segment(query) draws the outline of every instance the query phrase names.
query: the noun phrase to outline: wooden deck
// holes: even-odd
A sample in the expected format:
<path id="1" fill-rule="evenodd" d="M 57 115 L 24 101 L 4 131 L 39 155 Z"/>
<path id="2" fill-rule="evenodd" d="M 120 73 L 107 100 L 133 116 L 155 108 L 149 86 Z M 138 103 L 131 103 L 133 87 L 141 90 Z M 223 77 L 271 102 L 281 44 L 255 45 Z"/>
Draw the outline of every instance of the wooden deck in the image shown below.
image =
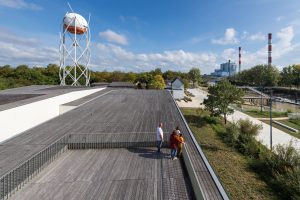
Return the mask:
<path id="1" fill-rule="evenodd" d="M 130 200 L 135 199 L 151 200 L 160 199 L 177 199 L 181 200 L 188 199 L 192 199 L 191 192 L 180 163 L 178 160 L 170 160 L 169 155 L 169 151 L 164 150 L 164 154 L 158 156 L 153 148 L 134 148 L 132 149 L 112 149 L 90 150 L 70 150 L 64 153 L 57 159 L 49 165 L 39 174 L 18 191 L 12 195 L 10 199 L 36 200 L 45 199 L 74 199 L 78 200 L 103 199 L 126 199 Z"/>
<path id="2" fill-rule="evenodd" d="M 5 142 L 0 145 L 0 177 L 16 166 L 66 134 L 89 134 L 132 133 L 147 133 L 152 134 L 155 141 L 155 130 L 160 121 L 164 123 L 165 140 L 168 140 L 169 135 L 174 128 L 179 125 L 188 145 L 189 150 L 193 164 L 197 175 L 204 193 L 204 197 L 208 199 L 222 199 L 221 195 L 213 179 L 196 147 L 188 133 L 188 130 L 182 119 L 170 94 L 166 91 L 145 90 L 123 89 L 114 89 L 112 91 L 54 119 L 29 130 Z M 150 188 L 151 191 L 154 191 L 146 180 L 140 182 L 136 180 L 128 183 L 140 187 Z M 112 185 L 111 191 L 123 190 L 121 181 L 107 183 Z M 173 188 L 177 186 L 173 179 L 165 180 L 167 185 L 173 185 Z M 113 173 L 105 166 L 102 170 L 104 174 L 108 174 Z M 146 167 L 147 162 L 141 161 L 138 168 Z M 76 193 L 77 187 L 75 183 L 65 187 L 72 187 Z M 42 183 L 38 185 L 32 192 L 41 190 Z M 145 194 L 137 194 L 147 198 L 150 194 L 145 191 Z M 118 151 L 110 149 L 110 150 L 99 151 L 108 153 Z M 98 187 L 106 190 L 107 186 L 103 186 L 99 183 Z M 167 168 L 171 168 L 174 166 L 166 164 Z M 167 176 L 168 171 L 164 171 L 163 175 Z M 139 157 L 142 160 L 147 160 L 148 158 Z M 69 156 L 75 155 L 72 150 Z M 103 90 L 101 95 L 109 90 Z M 42 179 L 48 176 L 41 176 Z M 113 199 L 113 196 L 106 196 Z M 53 191 L 55 194 L 60 192 Z M 72 157 L 76 160 L 76 156 Z M 134 170 L 130 173 L 134 174 Z M 99 190 L 95 187 L 94 190 Z"/>

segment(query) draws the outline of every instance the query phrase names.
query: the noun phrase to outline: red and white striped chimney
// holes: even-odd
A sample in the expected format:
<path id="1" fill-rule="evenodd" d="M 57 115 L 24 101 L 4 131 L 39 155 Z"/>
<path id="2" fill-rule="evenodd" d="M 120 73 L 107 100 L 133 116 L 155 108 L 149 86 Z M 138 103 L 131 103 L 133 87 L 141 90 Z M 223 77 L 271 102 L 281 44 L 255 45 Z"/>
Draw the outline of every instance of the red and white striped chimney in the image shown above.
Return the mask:
<path id="1" fill-rule="evenodd" d="M 272 49 L 272 33 L 269 33 L 268 36 L 268 66 L 271 66 L 272 64 L 272 55 L 271 57 Z"/>
<path id="2" fill-rule="evenodd" d="M 239 47 L 239 74 L 241 71 L 241 47 Z"/>

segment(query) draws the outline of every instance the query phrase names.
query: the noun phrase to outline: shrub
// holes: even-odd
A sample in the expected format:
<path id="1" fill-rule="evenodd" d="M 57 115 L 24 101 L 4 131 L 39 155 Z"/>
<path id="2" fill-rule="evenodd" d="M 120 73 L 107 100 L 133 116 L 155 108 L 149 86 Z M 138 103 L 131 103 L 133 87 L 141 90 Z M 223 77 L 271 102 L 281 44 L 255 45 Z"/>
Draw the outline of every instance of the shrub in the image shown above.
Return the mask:
<path id="1" fill-rule="evenodd" d="M 240 134 L 238 138 L 238 142 L 237 147 L 239 151 L 245 155 L 247 155 L 250 157 L 257 159 L 261 157 L 261 155 L 260 155 L 262 151 L 261 148 L 262 148 L 260 143 L 258 142 L 252 137 L 245 135 Z"/>
<path id="2" fill-rule="evenodd" d="M 293 112 L 292 109 L 287 109 L 287 113 L 292 113 Z"/>
<path id="3" fill-rule="evenodd" d="M 265 159 L 265 165 L 271 172 L 277 184 L 281 189 L 285 196 L 290 197 L 286 199 L 300 199 L 300 155 L 298 151 L 293 147 L 291 143 L 286 146 L 278 145 L 270 156 Z"/>
<path id="4" fill-rule="evenodd" d="M 226 128 L 226 134 L 223 135 L 225 142 L 226 142 L 232 146 L 235 146 L 237 143 L 240 132 L 239 134 L 239 126 L 238 128 L 237 124 L 232 124 L 227 127 Z"/>
<path id="5" fill-rule="evenodd" d="M 298 170 L 294 171 L 290 171 L 286 173 L 283 174 L 277 173 L 274 175 L 276 180 L 281 187 L 283 192 L 286 194 L 284 195 L 289 197 L 289 199 L 295 200 L 299 200 L 300 198 L 300 171 L 298 167 Z"/>
<path id="6" fill-rule="evenodd" d="M 218 122 L 218 118 L 216 117 L 208 116 L 204 116 L 203 118 L 203 122 L 204 121 L 208 124 L 217 124 Z"/>
<path id="7" fill-rule="evenodd" d="M 268 164 L 272 171 L 280 173 L 286 173 L 290 171 L 294 171 L 299 168 L 300 168 L 300 155 L 297 150 L 293 147 L 291 143 L 287 146 L 277 145 L 274 152 L 268 161 Z"/>
<path id="8" fill-rule="evenodd" d="M 244 120 L 239 120 L 238 123 L 240 131 L 240 134 L 247 136 L 253 137 L 257 135 L 262 128 L 262 126 L 260 125 L 255 124 L 248 119 Z"/>

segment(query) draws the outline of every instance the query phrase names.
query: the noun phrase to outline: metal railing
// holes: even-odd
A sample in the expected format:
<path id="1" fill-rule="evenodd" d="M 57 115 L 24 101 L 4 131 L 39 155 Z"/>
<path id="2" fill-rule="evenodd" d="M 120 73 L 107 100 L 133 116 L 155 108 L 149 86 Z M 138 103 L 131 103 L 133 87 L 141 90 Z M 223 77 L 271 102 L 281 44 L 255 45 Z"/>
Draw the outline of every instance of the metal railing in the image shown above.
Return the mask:
<path id="1" fill-rule="evenodd" d="M 92 134 L 72 134 L 66 135 L 62 137 L 44 149 L 37 153 L 27 160 L 8 172 L 0 178 L 0 200 L 6 199 L 14 193 L 41 171 L 45 167 L 51 163 L 58 155 L 69 149 L 75 150 L 76 149 L 91 149 L 114 148 L 146 147 L 155 147 L 157 144 L 154 133 L 144 133 L 133 132 L 129 133 L 114 133 Z M 168 145 L 165 142 L 164 146 Z"/>
<path id="2" fill-rule="evenodd" d="M 57 155 L 65 151 L 67 146 L 67 140 L 68 140 L 67 136 L 64 136 L 43 150 L 39 152 L 26 161 L 22 163 L 18 166 L 4 175 L 0 179 L 0 199 L 7 199 L 12 194 L 23 186 L 27 182 L 38 173 L 47 165 L 55 159 Z"/>
<path id="3" fill-rule="evenodd" d="M 69 135 L 68 145 L 68 149 L 93 149 L 114 148 L 119 148 L 142 147 L 154 147 L 156 146 L 155 135 L 152 133 L 145 133 L 132 132 L 128 133 L 114 133 L 92 134 L 73 134 Z"/>

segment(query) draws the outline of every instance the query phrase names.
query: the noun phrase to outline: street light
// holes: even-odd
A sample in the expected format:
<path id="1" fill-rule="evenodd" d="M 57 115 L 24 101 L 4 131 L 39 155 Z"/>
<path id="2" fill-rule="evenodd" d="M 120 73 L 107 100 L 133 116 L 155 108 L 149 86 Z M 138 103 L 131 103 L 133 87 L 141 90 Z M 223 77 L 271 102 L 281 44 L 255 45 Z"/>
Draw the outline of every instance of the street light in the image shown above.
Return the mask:
<path id="1" fill-rule="evenodd" d="M 270 92 L 269 102 L 270 108 L 270 148 L 272 152 L 272 89 Z"/>

